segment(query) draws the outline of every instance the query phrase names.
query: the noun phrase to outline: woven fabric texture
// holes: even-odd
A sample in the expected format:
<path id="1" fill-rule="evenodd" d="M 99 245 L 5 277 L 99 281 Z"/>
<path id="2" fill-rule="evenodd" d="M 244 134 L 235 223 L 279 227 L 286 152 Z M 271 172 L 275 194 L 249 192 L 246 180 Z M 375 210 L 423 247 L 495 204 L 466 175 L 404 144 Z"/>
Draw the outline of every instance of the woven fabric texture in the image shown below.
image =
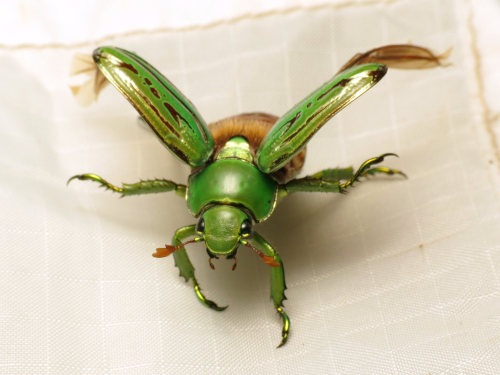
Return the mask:
<path id="1" fill-rule="evenodd" d="M 0 40 L 0 166 L 0 374 L 422 374 L 500 374 L 500 135 L 498 115 L 500 108 L 498 1 L 373 0 L 334 2 L 257 2 L 255 8 L 216 1 L 221 10 L 195 7 L 195 2 L 169 13 L 172 2 L 135 11 L 129 1 L 100 8 L 95 4 L 82 10 L 81 26 L 27 1 L 5 6 L 2 18 L 12 13 Z M 210 311 L 197 302 L 191 287 L 180 278 L 171 258 L 161 259 L 150 257 L 155 248 L 169 242 L 177 227 L 194 223 L 183 200 L 173 194 L 120 198 L 87 182 L 65 183 L 75 173 L 96 172 L 115 184 L 159 177 L 185 183 L 190 170 L 167 151 L 148 128 L 139 124 L 135 110 L 112 88 L 106 88 L 96 104 L 80 108 L 70 93 L 69 67 L 75 53 L 89 53 L 99 45 L 116 45 L 137 52 L 161 71 L 187 95 L 208 123 L 238 113 L 260 111 L 280 115 L 332 76 L 352 55 L 381 45 L 408 42 L 423 45 L 438 53 L 453 47 L 448 66 L 430 70 L 393 70 L 375 87 L 325 125 L 310 142 L 303 175 L 331 167 L 358 166 L 362 161 L 385 152 L 396 152 L 400 158 L 387 158 L 386 165 L 404 170 L 410 178 L 384 177 L 367 179 L 346 194 L 295 194 L 280 203 L 274 215 L 256 229 L 278 249 L 284 261 L 288 287 L 285 308 L 293 323 L 288 345 L 276 350 L 282 326 L 269 298 L 269 267 L 246 248 L 239 249 L 237 271 L 231 272 L 232 262 L 217 260 L 215 272 L 210 269 L 203 245 L 188 247 L 202 288 L 210 298 L 230 308 L 221 313 Z M 71 16 L 79 9 L 61 5 Z M 184 12 L 191 16 L 176 22 Z"/>

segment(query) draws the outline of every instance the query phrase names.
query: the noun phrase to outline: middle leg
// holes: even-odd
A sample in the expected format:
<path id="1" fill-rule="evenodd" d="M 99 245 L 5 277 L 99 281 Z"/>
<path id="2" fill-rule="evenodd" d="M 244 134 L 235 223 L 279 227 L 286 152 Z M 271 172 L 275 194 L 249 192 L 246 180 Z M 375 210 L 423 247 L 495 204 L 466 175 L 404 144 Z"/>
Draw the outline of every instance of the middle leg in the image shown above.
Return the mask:
<path id="1" fill-rule="evenodd" d="M 281 197 L 282 196 L 295 192 L 343 192 L 347 187 L 351 186 L 361 178 L 370 175 L 380 174 L 393 175 L 397 174 L 406 177 L 402 171 L 381 166 L 375 167 L 373 166 L 380 163 L 388 156 L 397 156 L 391 153 L 387 153 L 367 160 L 355 171 L 352 167 L 347 168 L 325 169 L 307 177 L 292 180 L 285 184 L 280 186 Z"/>

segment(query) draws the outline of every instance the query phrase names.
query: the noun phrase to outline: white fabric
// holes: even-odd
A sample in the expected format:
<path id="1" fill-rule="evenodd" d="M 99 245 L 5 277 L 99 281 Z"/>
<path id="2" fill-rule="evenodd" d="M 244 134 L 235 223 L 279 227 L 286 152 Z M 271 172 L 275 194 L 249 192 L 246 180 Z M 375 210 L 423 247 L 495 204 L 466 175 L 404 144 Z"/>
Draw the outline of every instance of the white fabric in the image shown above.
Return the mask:
<path id="1" fill-rule="evenodd" d="M 83 6 L 18 1 L 1 5 L 0 54 L 1 207 L 0 286 L 0 374 L 500 374 L 500 226 L 499 29 L 500 4 L 494 0 L 396 0 L 392 1 L 262 2 L 251 5 L 211 2 L 201 8 L 193 1 L 183 8 L 173 2 L 152 3 L 144 2 L 96 2 Z M 180 278 L 171 258 L 159 260 L 150 256 L 154 249 L 170 242 L 176 227 L 193 223 L 182 199 L 172 194 L 121 199 L 89 182 L 64 183 L 70 175 L 93 171 L 116 183 L 159 177 L 185 182 L 189 170 L 168 153 L 147 128 L 138 125 L 133 108 L 112 88 L 106 88 L 96 105 L 80 108 L 69 91 L 69 63 L 76 52 L 90 53 L 97 44 L 112 44 L 136 51 L 167 75 L 192 100 L 208 122 L 241 112 L 260 111 L 281 114 L 327 79 L 355 53 L 385 44 L 412 42 L 441 52 L 452 46 L 451 67 L 418 71 L 390 71 L 383 81 L 327 124 L 310 142 L 304 175 L 328 167 L 358 165 L 365 159 L 386 152 L 398 152 L 400 159 L 387 158 L 386 165 L 403 169 L 410 179 L 378 178 L 360 184 L 346 195 L 298 194 L 282 202 L 271 219 L 257 228 L 283 255 L 288 287 L 285 307 L 293 323 L 288 345 L 276 350 L 282 325 L 269 299 L 269 268 L 253 254 L 242 247 L 236 272 L 230 272 L 232 262 L 216 261 L 216 272 L 210 271 L 204 247 L 196 244 L 188 248 L 204 292 L 218 303 L 231 305 L 224 313 L 210 311 L 197 302 L 191 287 Z"/>

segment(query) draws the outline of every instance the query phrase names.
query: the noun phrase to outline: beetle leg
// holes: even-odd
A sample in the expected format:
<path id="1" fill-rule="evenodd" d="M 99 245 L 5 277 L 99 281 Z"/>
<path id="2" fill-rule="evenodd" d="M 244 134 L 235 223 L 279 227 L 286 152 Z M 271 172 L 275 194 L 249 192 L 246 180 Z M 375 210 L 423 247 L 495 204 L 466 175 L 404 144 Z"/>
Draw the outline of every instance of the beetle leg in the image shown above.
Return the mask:
<path id="1" fill-rule="evenodd" d="M 343 180 L 348 180 L 352 178 L 354 174 L 354 171 L 352 167 L 347 168 L 327 169 L 318 172 L 308 177 L 318 179 L 338 181 Z M 401 175 L 406 178 L 406 174 L 400 170 L 396 169 L 392 169 L 387 167 L 380 166 L 366 169 L 361 173 L 360 178 L 369 175 L 382 174 L 393 175 L 397 174 Z"/>
<path id="2" fill-rule="evenodd" d="M 393 175 L 397 174 L 402 176 L 407 179 L 407 175 L 402 171 L 397 169 L 393 169 L 386 167 L 380 166 L 382 167 L 377 167 L 371 168 L 365 171 L 362 175 L 363 176 L 379 174 Z"/>
<path id="3" fill-rule="evenodd" d="M 406 177 L 406 175 L 401 171 L 395 169 L 391 169 L 384 167 L 378 167 L 372 168 L 372 166 L 380 163 L 388 156 L 398 156 L 393 153 L 386 153 L 379 156 L 371 158 L 362 163 L 361 165 L 351 178 L 346 182 L 339 185 L 340 189 L 340 192 L 343 192 L 347 187 L 352 186 L 354 182 L 357 182 L 360 178 L 369 174 L 383 173 L 388 174 L 400 174 Z"/>
<path id="4" fill-rule="evenodd" d="M 282 319 L 283 323 L 282 334 L 282 339 L 278 347 L 280 347 L 284 345 L 288 339 L 290 327 L 290 320 L 283 308 L 283 302 L 286 298 L 284 292 L 286 287 L 283 264 L 279 255 L 273 247 L 261 236 L 256 232 L 254 232 L 253 237 L 248 240 L 252 246 L 262 252 L 265 256 L 272 257 L 277 264 L 277 265 L 271 267 L 271 300 L 272 298 L 276 310 Z"/>
<path id="5" fill-rule="evenodd" d="M 124 183 L 121 187 L 115 186 L 96 174 L 88 173 L 73 176 L 67 181 L 68 185 L 73 179 L 95 181 L 107 190 L 119 193 L 123 196 L 134 195 L 157 193 L 164 192 L 173 191 L 180 196 L 185 197 L 186 189 L 186 185 L 178 184 L 172 181 L 163 179 L 147 180 L 142 180 L 139 182 L 130 184 Z"/>
<path id="6" fill-rule="evenodd" d="M 352 186 L 354 182 L 358 182 L 360 178 L 370 175 L 381 174 L 394 175 L 398 174 L 406 178 L 406 174 L 400 170 L 381 166 L 377 167 L 372 166 L 383 161 L 386 156 L 395 156 L 395 154 L 387 153 L 380 156 L 369 159 L 363 163 L 355 173 L 352 167 L 346 168 L 326 169 L 306 177 L 292 180 L 285 184 L 280 186 L 280 192 L 282 196 L 295 192 L 343 192 L 347 187 Z M 347 181 L 342 184 L 341 181 Z"/>
<path id="7" fill-rule="evenodd" d="M 354 175 L 354 171 L 352 167 L 342 168 L 328 169 L 322 170 L 310 176 L 305 178 L 308 178 L 337 181 L 350 179 Z"/>
<path id="8" fill-rule="evenodd" d="M 180 271 L 180 275 L 187 281 L 192 280 L 193 285 L 196 296 L 203 305 L 217 311 L 225 310 L 227 306 L 220 307 L 214 302 L 207 299 L 201 291 L 200 287 L 195 277 L 195 269 L 190 260 L 184 247 L 177 250 L 173 253 L 176 267 L 178 267 Z M 173 245 L 175 246 L 179 245 L 187 238 L 196 235 L 196 225 L 189 225 L 191 226 L 180 227 L 175 233 L 173 240 Z"/>
<path id="9" fill-rule="evenodd" d="M 339 180 L 332 180 L 320 178 L 314 178 L 310 176 L 298 179 L 294 179 L 283 185 L 280 185 L 279 192 L 279 196 L 282 197 L 295 192 L 341 192 Z"/>

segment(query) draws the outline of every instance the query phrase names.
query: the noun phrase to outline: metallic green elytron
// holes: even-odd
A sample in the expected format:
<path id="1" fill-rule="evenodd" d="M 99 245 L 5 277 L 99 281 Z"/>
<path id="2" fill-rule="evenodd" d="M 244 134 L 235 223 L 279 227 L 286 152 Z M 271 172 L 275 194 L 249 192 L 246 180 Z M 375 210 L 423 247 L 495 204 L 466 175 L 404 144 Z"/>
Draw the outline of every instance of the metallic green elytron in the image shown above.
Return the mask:
<path id="1" fill-rule="evenodd" d="M 387 66 L 401 68 L 428 68 L 438 66 L 444 55 L 436 56 L 426 48 L 409 45 L 388 45 L 354 56 L 335 77 L 310 94 L 280 118 L 262 113 L 243 114 L 224 119 L 208 126 L 188 99 L 166 78 L 142 58 L 131 52 L 115 47 L 100 47 L 93 52 L 96 73 L 95 82 L 100 82 L 97 92 L 108 80 L 126 97 L 169 150 L 193 169 L 186 186 L 164 179 L 147 180 L 119 187 L 94 174 L 79 174 L 68 179 L 91 180 L 123 196 L 173 191 L 185 199 L 192 215 L 198 219 L 197 224 L 182 227 L 175 232 L 172 245 L 156 249 L 154 256 L 159 258 L 172 254 L 183 278 L 192 281 L 197 298 L 206 306 L 219 311 L 225 309 L 204 296 L 195 277 L 195 270 L 185 250 L 185 244 L 205 241 L 210 266 L 214 268 L 212 259 L 222 256 L 233 260 L 236 268 L 236 253 L 240 246 L 248 247 L 271 267 L 271 296 L 275 308 L 283 322 L 281 347 L 289 336 L 290 321 L 283 308 L 284 292 L 286 288 L 282 260 L 274 248 L 253 229 L 254 224 L 266 221 L 282 198 L 294 192 L 332 192 L 341 193 L 362 177 L 375 174 L 404 175 L 401 171 L 377 165 L 393 153 L 386 153 L 367 160 L 355 171 L 351 168 L 326 169 L 307 177 L 295 178 L 303 165 L 306 145 L 313 135 L 336 113 L 377 83 L 386 74 Z"/>

